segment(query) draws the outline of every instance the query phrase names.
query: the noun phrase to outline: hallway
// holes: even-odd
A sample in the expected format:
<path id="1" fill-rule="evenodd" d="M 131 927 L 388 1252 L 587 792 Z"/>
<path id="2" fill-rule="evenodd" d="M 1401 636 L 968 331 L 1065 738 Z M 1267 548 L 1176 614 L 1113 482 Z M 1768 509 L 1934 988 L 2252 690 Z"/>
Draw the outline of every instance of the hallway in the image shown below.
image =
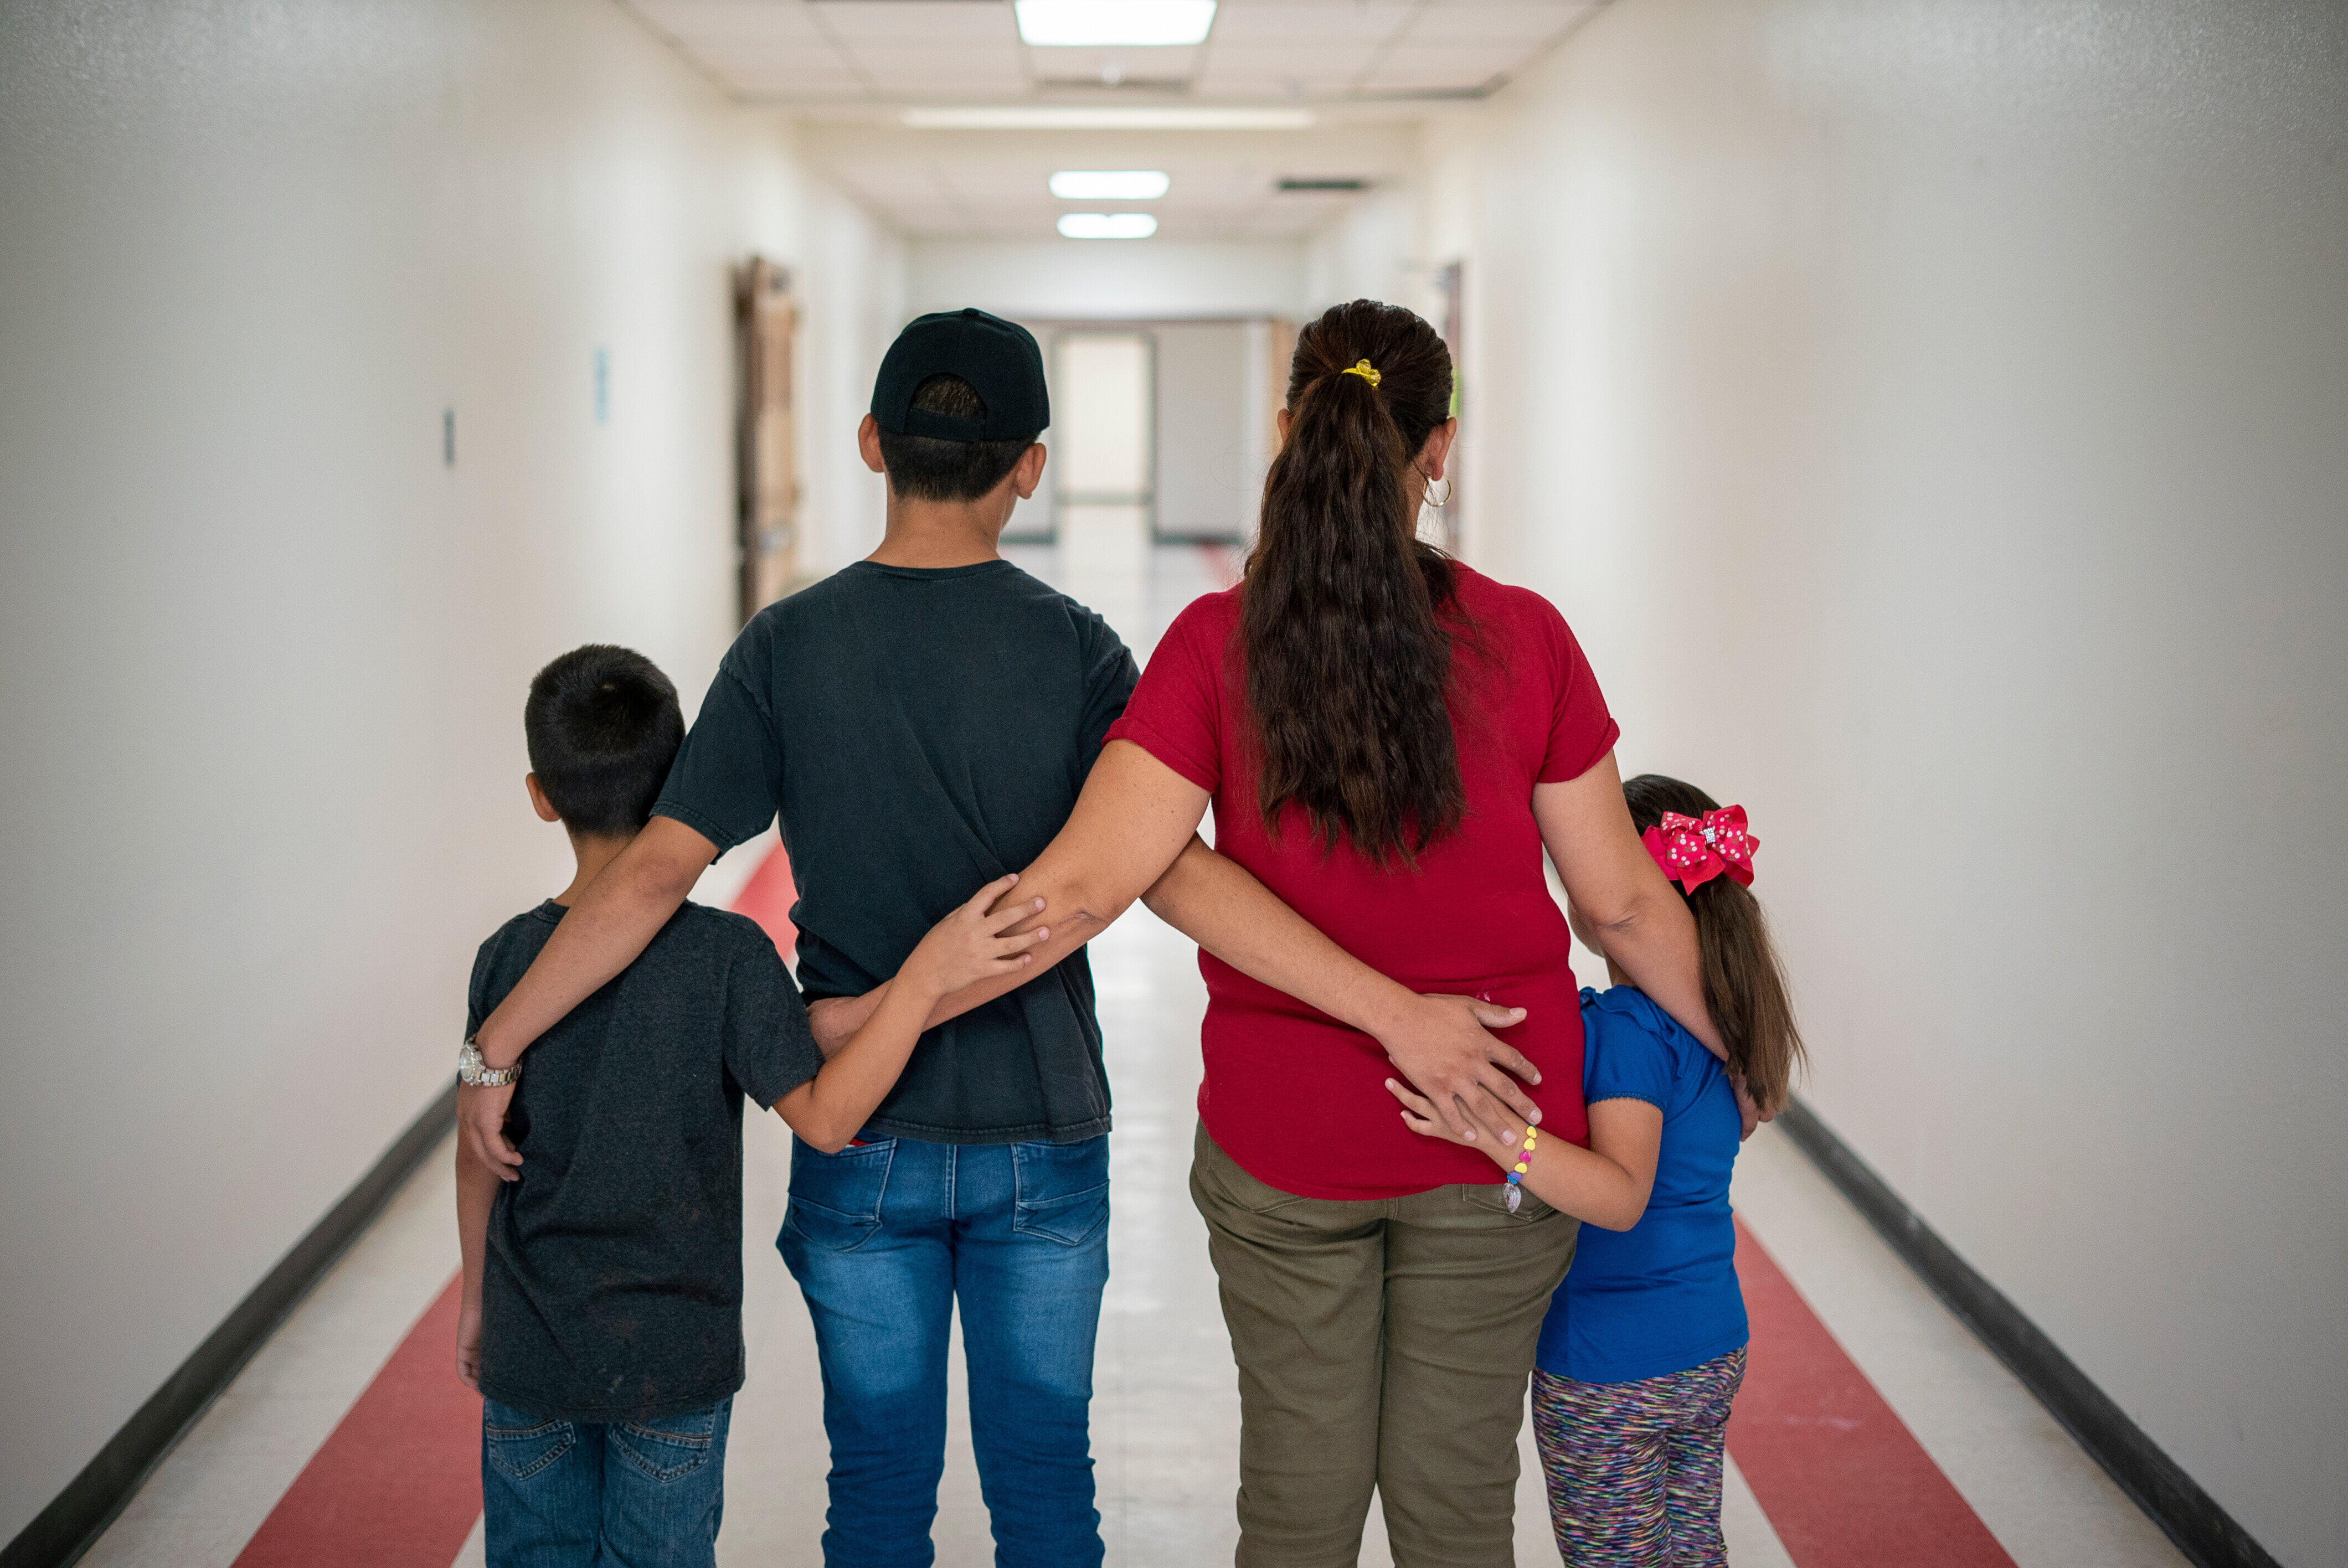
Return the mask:
<path id="1" fill-rule="evenodd" d="M 1355 299 L 1413 312 L 1419 416 L 1457 425 L 1417 537 L 1554 610 L 1588 661 L 1624 774 L 1669 774 L 1750 812 L 1762 904 L 1809 1059 L 1791 1114 L 1745 1146 L 1735 1186 L 1753 1360 L 1729 1426 L 1728 1532 L 1738 1568 L 2336 1568 L 2348 1562 L 2348 6 L 2336 0 L 12 0 L 0 22 L 0 1568 L 434 1568 L 480 1561 L 478 1405 L 449 1375 L 451 1071 L 478 943 L 572 873 L 562 834 L 528 814 L 522 695 L 562 650 L 619 643 L 668 672 L 688 723 L 747 620 L 880 548 L 889 492 L 858 445 L 885 350 L 916 316 L 976 306 L 1033 333 L 1049 396 L 1037 487 L 1009 512 L 1004 554 L 1104 614 L 1143 658 L 1185 603 L 1232 580 L 1259 525 L 1302 328 Z M 1186 1178 L 1204 990 L 1189 946 L 1139 908 L 1093 944 L 1116 1106 L 1109 1281 L 1092 1428 L 1112 1563 L 1194 1568 L 1231 1558 L 1236 1376 Z M 826 1469 L 807 1311 L 776 1255 L 788 1139 L 763 1118 L 749 1148 L 749 1352 L 720 1553 L 729 1564 L 813 1563 Z M 773 828 L 712 868 L 700 891 L 793 940 Z M 952 1568 L 990 1560 L 960 1419 L 937 1540 Z M 1519 1564 L 1558 1563 L 1528 1470 L 1515 1518 Z"/>
<path id="2" fill-rule="evenodd" d="M 1725 1528 L 1738 1568 L 2169 1568 L 2185 1561 L 1979 1343 L 1942 1308 L 1784 1134 L 1766 1128 L 1740 1157 L 1734 1198 L 1764 1258 L 1742 1257 L 1757 1356 L 1733 1432 Z M 447 1377 L 453 1330 L 446 1288 L 457 1264 L 446 1142 L 156 1474 L 87 1559 L 92 1568 L 286 1568 L 304 1563 L 428 1568 L 480 1563 L 479 1480 L 469 1473 L 478 1409 Z M 1099 1505 L 1112 1568 L 1187 1568 L 1230 1560 L 1239 1406 L 1203 1232 L 1186 1190 L 1204 991 L 1190 943 L 1138 907 L 1090 947 L 1118 1113 L 1113 1146 L 1112 1274 L 1099 1342 L 1093 1421 Z M 745 1237 L 750 1380 L 736 1404 L 721 1563 L 799 1568 L 819 1563 L 826 1450 L 809 1317 L 771 1245 L 784 1211 L 790 1138 L 770 1117 L 749 1128 Z M 1021 565 L 1105 608 L 1138 654 L 1189 598 L 1228 582 L 1232 557 L 1218 548 L 1157 547 L 1143 562 L 1085 541 L 1072 550 L 1017 546 Z M 983 1568 L 994 1557 L 970 1455 L 958 1350 L 947 1473 L 935 1534 L 942 1568 Z M 1528 1423 L 1517 1511 L 1519 1568 L 1556 1564 Z M 729 904 L 765 847 L 755 844 L 712 868 L 698 897 Z M 1767 1413 L 1771 1354 L 1782 1344 L 1799 1404 Z M 1373 1510 L 1361 1561 L 1386 1568 L 1383 1525 Z M 421 1400 L 445 1419 L 387 1416 L 401 1399 Z M 1780 1267 L 1799 1296 L 1765 1294 Z M 1890 1408 L 1870 1411 L 1869 1385 Z"/>

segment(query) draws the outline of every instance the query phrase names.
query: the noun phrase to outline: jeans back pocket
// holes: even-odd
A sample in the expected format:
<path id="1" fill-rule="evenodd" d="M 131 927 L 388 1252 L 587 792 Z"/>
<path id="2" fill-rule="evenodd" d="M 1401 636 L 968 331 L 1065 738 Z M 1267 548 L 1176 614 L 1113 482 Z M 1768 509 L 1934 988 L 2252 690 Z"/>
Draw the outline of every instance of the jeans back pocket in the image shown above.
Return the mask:
<path id="1" fill-rule="evenodd" d="M 887 1184 L 896 1145 L 894 1140 L 849 1147 L 829 1155 L 795 1138 L 785 1228 L 814 1245 L 834 1251 L 851 1251 L 870 1239 L 879 1230 Z"/>
<path id="2" fill-rule="evenodd" d="M 698 1471 L 722 1451 L 723 1422 L 731 1400 L 711 1407 L 654 1421 L 616 1423 L 607 1430 L 607 1440 L 630 1465 L 656 1484 L 669 1485 Z"/>
<path id="3" fill-rule="evenodd" d="M 1109 1199 L 1107 1137 L 1102 1135 L 1074 1143 L 1023 1143 L 1011 1145 L 1014 1182 L 1014 1232 L 1040 1236 L 1075 1247 L 1089 1240 L 1107 1222 Z"/>
<path id="4" fill-rule="evenodd" d="M 483 1401 L 485 1450 L 489 1462 L 515 1481 L 528 1481 L 561 1459 L 576 1444 L 576 1432 L 571 1421 L 558 1419 L 545 1420 L 492 1400 Z"/>

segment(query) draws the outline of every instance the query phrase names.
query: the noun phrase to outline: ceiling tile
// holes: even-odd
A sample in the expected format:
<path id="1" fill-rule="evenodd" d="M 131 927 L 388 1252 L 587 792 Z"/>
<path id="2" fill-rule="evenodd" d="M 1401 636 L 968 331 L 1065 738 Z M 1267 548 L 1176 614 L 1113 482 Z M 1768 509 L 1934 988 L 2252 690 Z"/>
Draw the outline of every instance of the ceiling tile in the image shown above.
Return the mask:
<path id="1" fill-rule="evenodd" d="M 1392 48 L 1364 85 L 1368 91 L 1385 87 L 1479 87 L 1521 61 L 1530 50 L 1514 44 L 1428 44 L 1406 42 Z"/>
<path id="2" fill-rule="evenodd" d="M 1311 45 L 1290 41 L 1262 45 L 1242 50 L 1217 48 L 1210 53 L 1208 70 L 1218 75 L 1264 77 L 1300 75 L 1324 77 L 1355 74 L 1376 57 L 1384 46 L 1365 40 Z"/>
<path id="3" fill-rule="evenodd" d="M 1416 14 L 1403 36 L 1430 44 L 1498 42 L 1518 43 L 1529 47 L 1549 41 L 1584 15 L 1584 8 L 1523 5 L 1460 5 L 1423 9 Z"/>
<path id="4" fill-rule="evenodd" d="M 848 72 L 850 67 L 845 56 L 819 38 L 772 44 L 747 42 L 696 49 L 693 56 L 723 77 L 747 73 L 788 74 L 836 74 Z"/>
<path id="5" fill-rule="evenodd" d="M 1195 46 L 1160 46 L 1109 48 L 1029 46 L 1025 49 L 1033 74 L 1042 80 L 1088 82 L 1119 80 L 1128 82 L 1187 81 L 1196 75 L 1204 51 Z"/>
<path id="6" fill-rule="evenodd" d="M 1404 5 L 1366 4 L 1338 5 L 1275 5 L 1254 6 L 1225 6 L 1220 11 L 1209 41 L 1217 49 L 1264 40 L 1382 40 L 1394 35 L 1413 15 L 1413 8 Z"/>
<path id="7" fill-rule="evenodd" d="M 728 89 L 743 99 L 798 103 L 834 103 L 860 101 L 870 97 L 861 83 L 849 77 L 817 79 L 802 77 L 770 78 L 753 75 L 739 78 L 726 78 Z"/>
<path id="8" fill-rule="evenodd" d="M 813 0 L 809 6 L 835 34 L 844 39 L 891 39 L 903 42 L 974 40 L 1017 41 L 1016 26 L 1011 5 L 993 0 Z"/>
<path id="9" fill-rule="evenodd" d="M 938 72 L 894 71 L 872 75 L 878 90 L 885 97 L 1014 97 L 1025 94 L 1030 87 L 1025 77 L 1012 67 L 997 72 Z"/>
<path id="10" fill-rule="evenodd" d="M 962 49 L 905 46 L 862 39 L 844 45 L 848 56 L 876 76 L 901 74 L 950 77 L 959 70 L 977 77 L 1004 77 L 1024 81 L 1023 58 L 1016 48 L 975 46 Z"/>
<path id="11" fill-rule="evenodd" d="M 798 0 L 626 0 L 629 8 L 668 36 L 690 43 L 738 39 L 776 39 L 819 36 L 813 18 Z"/>

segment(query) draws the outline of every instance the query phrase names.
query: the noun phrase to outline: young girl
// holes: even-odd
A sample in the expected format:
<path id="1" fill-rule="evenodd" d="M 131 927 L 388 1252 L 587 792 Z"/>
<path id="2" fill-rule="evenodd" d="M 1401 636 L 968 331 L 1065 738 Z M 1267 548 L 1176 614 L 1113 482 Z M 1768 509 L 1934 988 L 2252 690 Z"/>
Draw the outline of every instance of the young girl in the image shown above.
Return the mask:
<path id="1" fill-rule="evenodd" d="M 1478 1144 L 1536 1196 L 1589 1223 L 1543 1324 L 1533 1381 L 1536 1430 L 1558 1545 L 1572 1568 L 1709 1568 L 1727 1563 L 1719 1523 L 1725 1419 L 1745 1368 L 1747 1325 L 1735 1267 L 1729 1182 L 1742 1132 L 1733 1079 L 1766 1111 L 1782 1106 L 1803 1048 L 1761 908 L 1748 890 L 1754 848 L 1741 806 L 1725 809 L 1691 784 L 1645 774 L 1623 784 L 1634 825 L 1667 876 L 1680 885 L 1697 926 L 1706 1007 L 1729 1050 L 1725 1065 L 1608 964 L 1612 989 L 1581 991 L 1589 1149 L 1505 1122 L 1491 1103 Z M 1414 1132 L 1447 1137 L 1426 1100 L 1389 1080 Z M 1568 917 L 1584 946 L 1604 958 L 1606 932 L 1571 907 Z"/>

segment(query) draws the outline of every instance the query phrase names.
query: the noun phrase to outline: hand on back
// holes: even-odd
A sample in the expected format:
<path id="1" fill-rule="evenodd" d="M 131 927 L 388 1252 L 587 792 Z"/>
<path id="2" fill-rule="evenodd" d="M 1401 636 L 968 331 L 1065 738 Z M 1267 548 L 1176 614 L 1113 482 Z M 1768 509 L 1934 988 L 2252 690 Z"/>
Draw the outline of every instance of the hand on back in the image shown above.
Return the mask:
<path id="1" fill-rule="evenodd" d="M 504 1133 L 504 1125 L 515 1087 L 510 1083 L 500 1086 L 459 1085 L 458 1096 L 459 1135 L 476 1160 L 502 1182 L 519 1181 L 521 1155 Z"/>
<path id="2" fill-rule="evenodd" d="M 911 988 L 932 1000 L 975 983 L 1030 968 L 1035 961 L 1032 949 L 1049 938 L 1048 927 L 1010 936 L 1014 927 L 1035 917 L 1045 906 L 1042 897 L 1018 900 L 992 914 L 990 910 L 1019 880 L 1015 873 L 991 882 L 931 929 L 902 965 L 893 984 Z"/>
<path id="3" fill-rule="evenodd" d="M 1452 1122 L 1437 1116 L 1435 1103 L 1403 1082 L 1389 1078 L 1385 1084 L 1401 1103 L 1404 1122 L 1416 1133 L 1478 1149 L 1506 1166 L 1524 1142 L 1526 1121 L 1488 1095 L 1455 1103 Z M 1477 1134 L 1471 1139 L 1455 1128 L 1454 1122 L 1463 1122 Z"/>
<path id="4" fill-rule="evenodd" d="M 1526 1057 L 1488 1031 L 1522 1023 L 1526 1012 L 1472 998 L 1437 995 L 1418 997 L 1408 1028 L 1379 1031 L 1390 1061 L 1419 1092 L 1448 1141 L 1474 1145 L 1482 1141 L 1477 1130 L 1478 1118 L 1513 1115 L 1519 1125 L 1540 1122 L 1540 1111 L 1515 1079 L 1538 1085 L 1541 1074 Z"/>

